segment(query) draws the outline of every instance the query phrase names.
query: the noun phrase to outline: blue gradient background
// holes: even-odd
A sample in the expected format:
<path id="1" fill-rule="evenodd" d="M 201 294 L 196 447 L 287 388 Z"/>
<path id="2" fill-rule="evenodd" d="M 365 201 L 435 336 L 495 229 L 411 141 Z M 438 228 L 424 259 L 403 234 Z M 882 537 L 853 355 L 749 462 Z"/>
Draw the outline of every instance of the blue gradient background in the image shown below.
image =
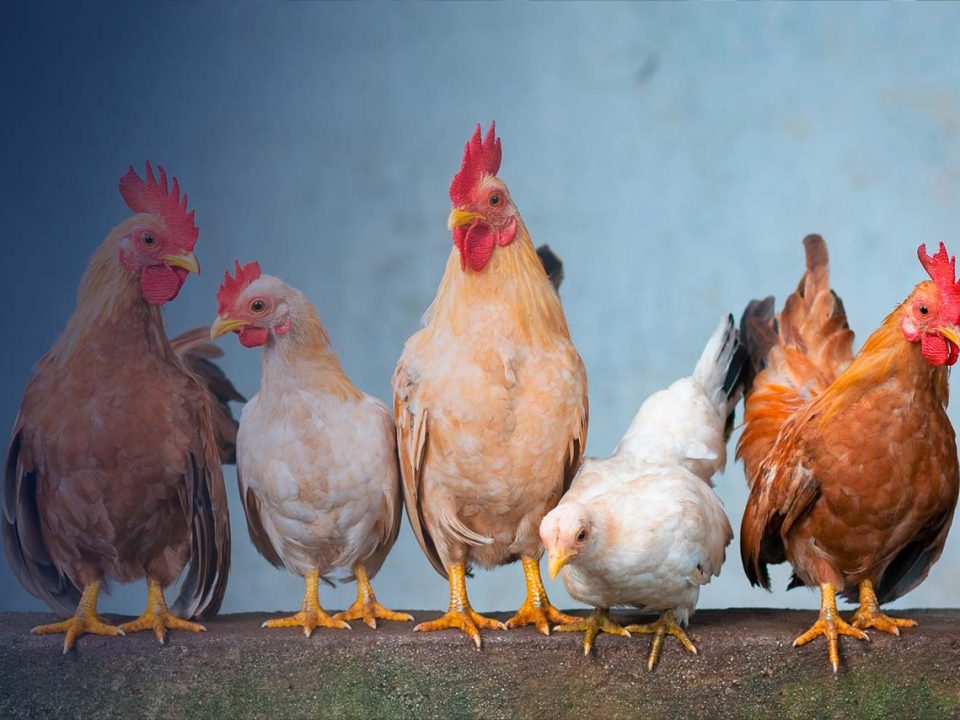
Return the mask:
<path id="1" fill-rule="evenodd" d="M 7 2 L 0 15 L 0 235 L 3 244 L 1 418 L 10 427 L 33 362 L 49 347 L 69 316 L 84 263 L 109 230 L 128 215 L 115 186 L 126 166 L 150 158 L 179 176 L 198 214 L 202 273 L 165 312 L 171 333 L 212 321 L 218 280 L 233 258 L 261 260 L 266 270 L 305 290 L 320 312 L 348 371 L 359 386 L 387 400 L 393 364 L 435 292 L 449 248 L 447 186 L 473 124 L 496 118 L 504 146 L 502 173 L 536 241 L 549 242 L 567 263 L 563 297 L 571 329 L 591 376 L 590 453 L 609 452 L 645 396 L 688 371 L 722 312 L 739 311 L 752 296 L 788 293 L 802 272 L 802 235 L 821 231 L 831 244 L 835 283 L 861 341 L 923 276 L 914 254 L 917 244 L 944 239 L 960 250 L 960 8 L 949 5 L 738 5 L 190 4 Z M 249 545 L 232 469 L 227 472 L 234 538 L 233 571 L 223 610 L 294 609 L 301 600 L 301 581 L 269 567 Z M 447 590 L 423 557 L 405 522 L 400 540 L 375 584 L 382 602 L 393 607 L 441 608 Z M 816 607 L 815 594 L 783 591 L 788 569 L 780 567 L 773 595 L 747 586 L 734 543 L 721 577 L 703 590 L 701 606 L 759 605 Z M 960 545 L 956 531 L 928 581 L 901 605 L 955 606 Z M 514 609 L 522 599 L 521 569 L 515 566 L 478 574 L 469 586 L 476 608 Z M 245 394 L 255 393 L 261 358 L 227 337 L 224 366 Z M 736 528 L 746 499 L 742 468 L 733 464 L 716 483 Z M 5 563 L 0 563 L 0 609 L 41 609 L 17 584 Z M 116 587 L 104 610 L 132 613 L 142 608 L 143 585 Z M 337 609 L 352 600 L 353 586 L 322 591 L 324 605 Z M 547 587 L 561 606 L 570 602 L 558 582 Z"/>

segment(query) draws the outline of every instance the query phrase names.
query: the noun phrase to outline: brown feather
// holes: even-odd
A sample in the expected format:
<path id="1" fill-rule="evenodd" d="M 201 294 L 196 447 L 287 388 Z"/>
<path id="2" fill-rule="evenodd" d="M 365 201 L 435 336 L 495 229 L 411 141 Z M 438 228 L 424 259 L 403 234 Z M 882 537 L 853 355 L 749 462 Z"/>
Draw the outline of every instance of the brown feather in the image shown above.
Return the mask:
<path id="1" fill-rule="evenodd" d="M 236 440 L 239 423 L 231 411 L 230 402 L 246 402 L 246 398 L 238 391 L 222 370 L 209 360 L 223 356 L 223 351 L 209 340 L 209 328 L 200 327 L 184 333 L 170 340 L 171 346 L 184 363 L 197 377 L 211 395 L 211 418 L 214 426 L 221 464 L 234 464 L 236 460 Z"/>
<path id="2" fill-rule="evenodd" d="M 76 311 L 49 353 L 42 359 L 25 391 L 7 460 L 4 481 L 4 545 L 14 569 L 26 589 L 61 612 L 69 612 L 78 590 L 93 581 L 115 579 L 125 583 L 149 574 L 167 586 L 190 564 L 177 605 L 194 616 L 218 609 L 229 570 L 230 549 L 227 504 L 214 432 L 210 394 L 179 358 L 164 335 L 160 310 L 144 302 L 135 276 L 117 263 L 119 241 L 132 226 L 129 220 L 117 227 L 94 255 L 81 283 Z"/>
<path id="3" fill-rule="evenodd" d="M 745 459 L 751 487 L 741 531 L 741 554 L 749 580 L 769 587 L 766 564 L 790 560 L 798 584 L 813 585 L 828 582 L 852 600 L 861 581 L 872 581 L 882 601 L 893 600 L 920 583 L 941 553 L 955 508 L 960 483 L 954 431 L 945 413 L 947 398 L 946 370 L 924 361 L 919 345 L 907 341 L 900 328 L 903 308 L 911 306 L 909 300 L 894 310 L 851 362 L 846 361 L 850 338 L 838 299 L 828 293 L 824 250 L 813 254 L 808 246 L 808 282 L 788 301 L 781 316 L 778 338 L 747 402 L 747 426 L 738 452 Z M 923 283 L 914 292 L 929 292 L 931 283 Z M 779 387 L 763 374 L 778 375 Z"/>
<path id="4" fill-rule="evenodd" d="M 283 567 L 283 561 L 270 539 L 264 528 L 261 516 L 260 504 L 254 492 L 249 488 L 241 496 L 247 522 L 248 534 L 253 544 L 260 554 L 274 567 Z M 238 479 L 242 469 L 238 467 Z"/>

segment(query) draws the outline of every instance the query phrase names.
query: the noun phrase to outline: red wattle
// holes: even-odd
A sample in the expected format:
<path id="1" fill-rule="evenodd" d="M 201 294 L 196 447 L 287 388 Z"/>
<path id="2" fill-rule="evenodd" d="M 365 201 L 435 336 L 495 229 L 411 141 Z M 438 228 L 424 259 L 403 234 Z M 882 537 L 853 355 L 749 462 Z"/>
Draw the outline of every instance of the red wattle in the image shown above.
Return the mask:
<path id="1" fill-rule="evenodd" d="M 188 272 L 185 268 L 167 266 L 166 264 L 147 266 L 140 273 L 140 285 L 143 298 L 151 305 L 162 305 L 176 298 L 185 281 Z"/>
<path id="2" fill-rule="evenodd" d="M 485 222 L 477 221 L 471 225 L 464 238 L 461 250 L 461 266 L 465 263 L 469 265 L 471 269 L 477 272 L 482 271 L 492 256 L 496 240 L 492 228 Z"/>
<path id="3" fill-rule="evenodd" d="M 955 351 L 955 345 L 952 350 L 948 341 L 939 334 L 931 333 L 924 333 L 921 340 L 921 348 L 924 358 L 930 363 L 935 366 L 941 366 L 947 363 L 951 356 Z"/>
<path id="4" fill-rule="evenodd" d="M 245 347 L 250 348 L 258 347 L 264 345 L 269 338 L 269 330 L 265 328 L 253 326 L 245 326 L 237 332 L 240 343 Z"/>

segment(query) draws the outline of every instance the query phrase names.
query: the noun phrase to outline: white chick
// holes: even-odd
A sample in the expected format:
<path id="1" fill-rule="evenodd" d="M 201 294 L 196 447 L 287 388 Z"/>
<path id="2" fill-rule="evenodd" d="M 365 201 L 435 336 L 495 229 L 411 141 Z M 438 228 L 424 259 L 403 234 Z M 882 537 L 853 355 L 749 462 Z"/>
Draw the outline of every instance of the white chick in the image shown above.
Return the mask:
<path id="1" fill-rule="evenodd" d="M 675 636 L 688 651 L 696 654 L 696 648 L 682 629 L 695 610 L 701 586 L 719 573 L 733 531 L 711 482 L 712 476 L 726 466 L 726 444 L 733 422 L 733 411 L 741 394 L 747 359 L 731 316 L 727 315 L 709 340 L 691 376 L 679 380 L 646 399 L 613 454 L 605 459 L 586 458 L 569 492 L 543 520 L 539 531 L 548 555 L 551 578 L 560 573 L 571 596 L 596 608 L 585 621 L 557 627 L 558 632 L 584 631 L 584 654 L 588 654 L 598 632 L 628 636 L 632 633 L 654 634 L 647 665 L 652 671 L 667 633 Z M 609 619 L 609 607 L 630 606 L 661 615 L 654 623 L 622 627 Z"/>

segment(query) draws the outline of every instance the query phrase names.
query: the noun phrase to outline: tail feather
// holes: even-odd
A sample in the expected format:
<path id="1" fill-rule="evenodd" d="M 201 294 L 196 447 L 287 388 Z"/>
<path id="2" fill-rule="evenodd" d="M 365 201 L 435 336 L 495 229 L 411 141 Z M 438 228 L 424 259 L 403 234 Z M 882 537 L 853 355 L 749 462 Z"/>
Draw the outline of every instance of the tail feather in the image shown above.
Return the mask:
<path id="1" fill-rule="evenodd" d="M 684 467 L 712 486 L 712 476 L 724 467 L 726 462 L 726 443 L 732 423 L 732 415 L 741 395 L 747 358 L 732 316 L 726 314 L 708 341 L 691 375 L 676 381 L 669 387 L 654 393 L 644 402 L 614 452 L 641 462 L 675 463 Z"/>
<path id="2" fill-rule="evenodd" d="M 198 378 L 212 396 L 211 413 L 222 463 L 231 464 L 236 463 L 236 440 L 239 424 L 233 415 L 229 403 L 246 401 L 221 369 L 210 360 L 223 356 L 223 351 L 209 340 L 209 332 L 207 328 L 200 327 L 183 333 L 170 341 L 171 347 Z"/>
<path id="3" fill-rule="evenodd" d="M 741 334 L 749 356 L 745 394 L 745 427 L 737 448 L 737 457 L 744 461 L 748 481 L 752 485 L 758 476 L 760 465 L 774 444 L 784 421 L 794 412 L 828 387 L 852 360 L 853 334 L 848 325 L 842 301 L 829 287 L 829 258 L 826 243 L 818 234 L 805 237 L 806 270 L 795 292 L 788 297 L 779 315 L 774 315 L 774 298 L 751 301 L 741 318 Z"/>
<path id="4" fill-rule="evenodd" d="M 749 356 L 746 349 L 742 343 L 732 315 L 728 314 L 722 321 L 706 345 L 694 370 L 693 377 L 707 393 L 718 412 L 724 415 L 727 419 L 726 437 L 729 438 L 729 432 L 732 428 L 735 408 L 741 397 L 747 373 Z"/>
<path id="5" fill-rule="evenodd" d="M 538 247 L 536 251 L 546 274 L 553 285 L 555 290 L 558 292 L 564 277 L 563 262 L 552 250 L 546 243 Z"/>

